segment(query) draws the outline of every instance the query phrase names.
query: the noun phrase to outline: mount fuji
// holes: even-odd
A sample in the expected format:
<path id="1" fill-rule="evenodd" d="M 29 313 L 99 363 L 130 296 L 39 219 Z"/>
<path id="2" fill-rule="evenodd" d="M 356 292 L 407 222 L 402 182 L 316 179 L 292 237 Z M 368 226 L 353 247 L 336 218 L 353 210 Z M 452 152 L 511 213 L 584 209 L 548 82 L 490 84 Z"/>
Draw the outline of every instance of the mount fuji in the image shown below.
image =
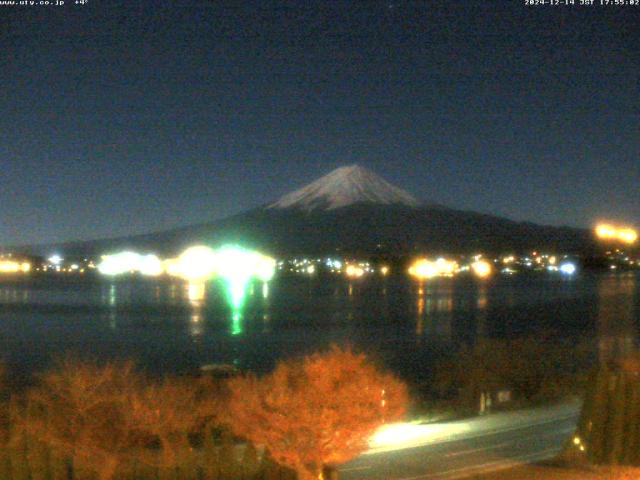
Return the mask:
<path id="1" fill-rule="evenodd" d="M 260 249 L 276 255 L 323 254 L 353 254 L 373 256 L 396 256 L 411 255 L 417 252 L 446 253 L 501 252 L 524 252 L 536 249 L 570 253 L 585 253 L 593 250 L 593 242 L 587 230 L 564 227 L 545 226 L 469 211 L 458 210 L 435 204 L 425 204 L 409 193 L 391 184 L 376 174 L 360 166 L 354 165 L 339 168 L 305 186 L 263 206 L 214 222 L 130 237 L 31 247 L 27 251 L 47 254 L 54 248 L 66 255 L 95 255 L 126 248 L 174 255 L 186 247 L 198 243 L 213 245 L 229 242 Z"/>
<path id="2" fill-rule="evenodd" d="M 403 205 L 411 207 L 417 207 L 421 204 L 417 199 L 407 192 L 393 185 L 374 173 L 357 165 L 338 168 L 301 189 L 285 195 L 267 207 L 276 209 L 293 208 L 307 211 L 318 210 L 333 210 L 360 203 L 366 203 L 386 205 Z"/>

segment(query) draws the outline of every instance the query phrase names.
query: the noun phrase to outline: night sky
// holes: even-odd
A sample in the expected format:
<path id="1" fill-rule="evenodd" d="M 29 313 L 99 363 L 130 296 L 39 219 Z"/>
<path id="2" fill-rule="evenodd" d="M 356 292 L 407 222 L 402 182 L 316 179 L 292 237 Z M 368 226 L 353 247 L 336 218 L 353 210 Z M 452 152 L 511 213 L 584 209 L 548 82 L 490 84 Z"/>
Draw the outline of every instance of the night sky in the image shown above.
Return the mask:
<path id="1" fill-rule="evenodd" d="M 342 165 L 358 163 L 426 201 L 547 224 L 589 227 L 597 219 L 610 219 L 640 225 L 640 7 L 525 7 L 524 0 L 444 1 L 266 1 L 92 1 L 80 7 L 68 0 L 65 7 L 0 7 L 0 244 L 30 244 L 141 233 L 214 220 L 268 202 Z"/>

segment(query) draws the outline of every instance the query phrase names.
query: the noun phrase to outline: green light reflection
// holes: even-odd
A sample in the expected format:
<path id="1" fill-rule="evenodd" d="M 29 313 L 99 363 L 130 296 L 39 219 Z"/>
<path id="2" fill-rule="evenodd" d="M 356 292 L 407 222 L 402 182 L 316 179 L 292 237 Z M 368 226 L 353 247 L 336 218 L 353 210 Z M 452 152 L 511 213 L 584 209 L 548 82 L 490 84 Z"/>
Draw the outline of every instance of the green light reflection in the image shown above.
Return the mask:
<path id="1" fill-rule="evenodd" d="M 235 336 L 240 335 L 244 332 L 244 328 L 242 320 L 242 316 L 241 311 L 235 310 L 232 315 L 231 335 Z"/>
<path id="2" fill-rule="evenodd" d="M 242 313 L 247 294 L 247 288 L 250 282 L 250 276 L 242 275 L 235 275 L 231 277 L 224 278 L 223 284 L 226 291 L 226 295 L 232 311 L 231 335 L 235 336 L 240 335 L 244 332 L 243 319 Z"/>

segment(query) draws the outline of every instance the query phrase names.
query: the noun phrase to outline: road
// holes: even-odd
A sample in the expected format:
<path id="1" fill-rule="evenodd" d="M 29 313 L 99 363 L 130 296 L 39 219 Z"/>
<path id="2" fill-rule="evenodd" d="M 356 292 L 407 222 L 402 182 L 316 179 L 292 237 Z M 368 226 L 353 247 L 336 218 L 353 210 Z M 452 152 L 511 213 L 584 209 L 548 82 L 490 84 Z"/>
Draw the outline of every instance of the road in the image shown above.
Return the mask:
<path id="1" fill-rule="evenodd" d="M 372 450 L 340 468 L 339 479 L 344 480 L 408 480 L 431 479 L 450 480 L 513 467 L 522 464 L 551 458 L 560 452 L 564 442 L 573 434 L 579 414 L 580 403 L 574 402 L 548 407 L 486 416 L 464 421 L 433 425 L 420 425 L 404 424 L 391 427 L 385 432 L 381 432 L 372 443 Z"/>

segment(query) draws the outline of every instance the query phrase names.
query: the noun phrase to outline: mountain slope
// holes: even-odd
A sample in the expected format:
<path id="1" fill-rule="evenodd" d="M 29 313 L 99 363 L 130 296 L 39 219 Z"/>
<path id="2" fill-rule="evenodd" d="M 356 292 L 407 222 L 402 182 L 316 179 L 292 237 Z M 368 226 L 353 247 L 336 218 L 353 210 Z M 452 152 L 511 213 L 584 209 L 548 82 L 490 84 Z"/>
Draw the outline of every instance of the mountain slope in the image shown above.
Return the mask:
<path id="1" fill-rule="evenodd" d="M 156 252 L 163 255 L 174 255 L 189 246 L 198 243 L 213 245 L 231 242 L 281 255 L 349 253 L 358 254 L 404 255 L 419 252 L 460 253 L 489 252 L 525 252 L 537 249 L 567 253 L 592 252 L 594 244 L 588 230 L 537 225 L 474 212 L 463 211 L 435 205 L 421 205 L 413 196 L 362 167 L 352 166 L 340 168 L 302 188 L 284 196 L 271 204 L 214 222 L 130 237 L 32 247 L 28 251 L 49 255 L 54 250 L 67 255 L 97 255 L 126 248 Z"/>
<path id="2" fill-rule="evenodd" d="M 266 208 L 291 208 L 309 211 L 316 210 L 332 210 L 360 203 L 371 203 L 385 205 L 391 205 L 396 204 L 416 207 L 421 204 L 417 199 L 407 192 L 393 185 L 374 173 L 357 165 L 353 165 L 339 168 L 304 187 L 288 194 L 271 204 Z"/>

